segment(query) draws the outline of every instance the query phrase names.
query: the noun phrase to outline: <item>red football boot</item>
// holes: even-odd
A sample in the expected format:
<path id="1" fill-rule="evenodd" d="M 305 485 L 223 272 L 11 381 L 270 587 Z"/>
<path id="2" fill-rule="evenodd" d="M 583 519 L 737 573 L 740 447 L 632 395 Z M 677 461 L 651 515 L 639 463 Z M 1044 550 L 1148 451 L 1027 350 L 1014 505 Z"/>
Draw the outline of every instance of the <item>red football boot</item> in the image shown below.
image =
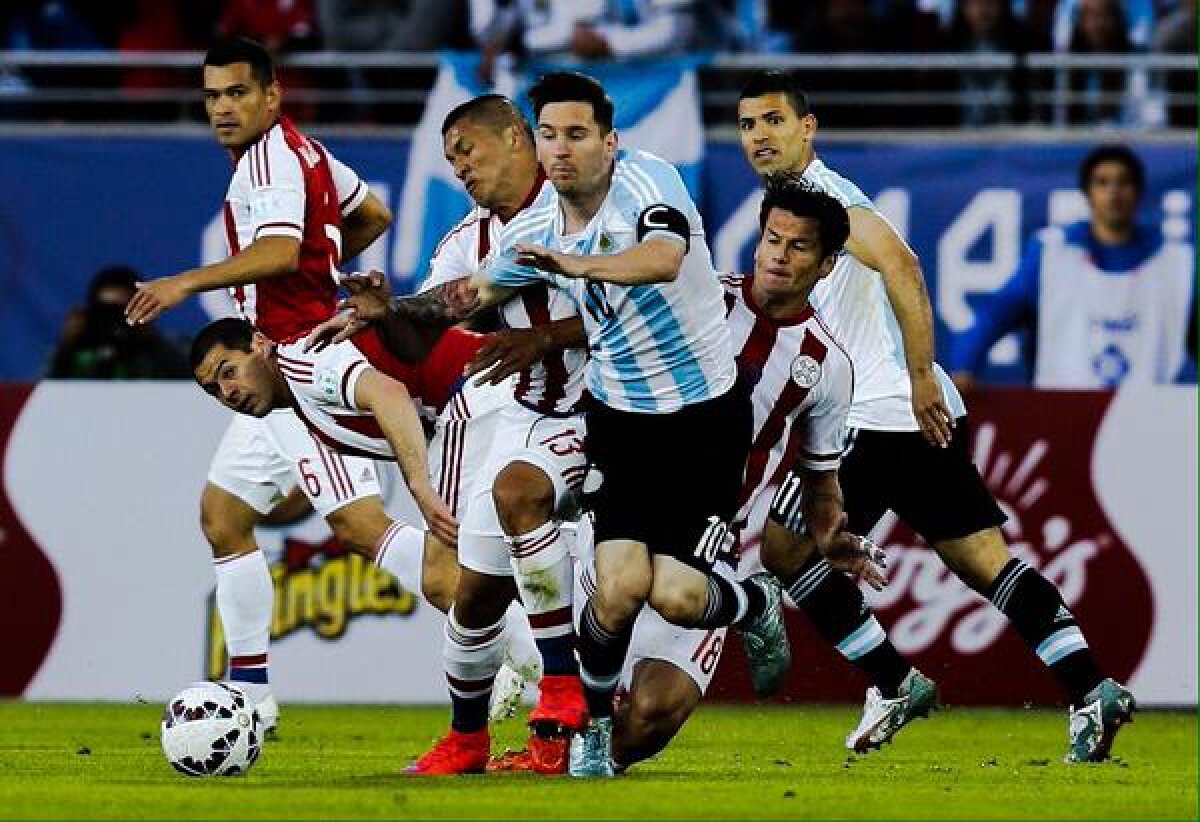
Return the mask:
<path id="1" fill-rule="evenodd" d="M 519 751 L 507 751 L 500 756 L 491 758 L 487 765 L 487 772 L 526 772 L 544 775 L 562 775 L 567 774 L 570 734 L 564 734 L 542 737 L 533 732 L 529 739 L 527 748 Z"/>
<path id="2" fill-rule="evenodd" d="M 544 675 L 539 684 L 539 700 L 529 716 L 528 723 L 532 729 L 544 724 L 557 732 L 557 725 L 567 732 L 583 730 L 587 726 L 589 715 L 581 681 L 578 675 Z M 560 734 L 543 732 L 542 737 L 552 737 Z"/>
<path id="3" fill-rule="evenodd" d="M 464 733 L 451 729 L 447 735 L 437 742 L 431 750 L 406 769 L 407 774 L 429 776 L 483 773 L 489 760 L 490 748 L 489 731 L 485 728 L 471 733 Z"/>

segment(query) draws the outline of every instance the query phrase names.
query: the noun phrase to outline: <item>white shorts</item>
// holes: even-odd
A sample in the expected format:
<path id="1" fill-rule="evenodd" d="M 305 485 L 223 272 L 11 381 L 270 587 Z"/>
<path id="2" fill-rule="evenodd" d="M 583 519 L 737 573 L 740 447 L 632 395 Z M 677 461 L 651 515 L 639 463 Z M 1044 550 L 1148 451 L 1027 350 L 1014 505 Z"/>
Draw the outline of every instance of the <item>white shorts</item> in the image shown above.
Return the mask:
<path id="1" fill-rule="evenodd" d="M 264 516 L 295 487 L 301 487 L 315 509 L 323 517 L 355 501 L 371 496 L 382 496 L 378 470 L 374 460 L 340 454 L 317 440 L 292 410 L 275 410 L 262 419 L 235 413 L 212 459 L 208 481 L 239 498 Z"/>
<path id="2" fill-rule="evenodd" d="M 460 521 L 479 484 L 481 472 L 496 439 L 501 413 L 512 402 L 513 378 L 496 386 L 486 385 L 478 386 L 468 380 L 436 419 L 434 434 L 428 448 L 431 481 L 454 515 Z"/>
<path id="3" fill-rule="evenodd" d="M 556 417 L 542 415 L 515 402 L 510 395 L 506 405 L 489 425 L 487 437 L 493 444 L 478 475 L 478 480 L 460 524 L 459 541 L 459 561 L 461 566 L 486 575 L 511 576 L 510 554 L 492 496 L 492 486 L 497 475 L 512 462 L 524 462 L 539 468 L 550 480 L 554 488 L 556 510 L 570 495 L 581 490 L 588 467 L 584 446 L 586 427 L 582 416 Z"/>
<path id="4" fill-rule="evenodd" d="M 678 668 L 691 678 L 703 697 L 719 664 L 728 628 L 702 629 L 687 629 L 669 623 L 651 607 L 644 605 L 635 622 L 630 646 L 618 685 L 627 689 L 631 686 L 636 665 L 643 660 L 661 660 Z M 573 603 L 576 630 L 579 631 L 579 617 L 586 602 L 595 592 L 594 568 L 589 554 L 585 554 L 585 558 L 575 564 L 575 589 Z"/>

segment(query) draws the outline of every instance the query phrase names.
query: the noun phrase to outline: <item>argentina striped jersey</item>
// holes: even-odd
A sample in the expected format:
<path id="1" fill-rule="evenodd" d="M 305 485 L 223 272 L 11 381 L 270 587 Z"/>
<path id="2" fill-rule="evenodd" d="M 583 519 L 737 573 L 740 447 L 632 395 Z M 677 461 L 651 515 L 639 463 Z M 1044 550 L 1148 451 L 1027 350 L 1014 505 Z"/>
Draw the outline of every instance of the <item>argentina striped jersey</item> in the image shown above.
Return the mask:
<path id="1" fill-rule="evenodd" d="M 570 294 L 584 320 L 590 353 L 585 380 L 588 391 L 599 401 L 617 410 L 647 413 L 666 413 L 722 395 L 732 387 L 736 371 L 729 332 L 724 319 L 723 292 L 712 263 L 699 214 L 674 166 L 644 151 L 618 151 L 610 190 L 596 215 L 580 233 L 565 235 L 559 197 L 553 186 L 544 187 L 536 202 L 509 223 L 483 269 L 483 276 L 496 285 L 514 288 L 546 281 Z M 689 246 L 677 278 L 673 282 L 630 286 L 565 277 L 517 264 L 514 246 L 522 242 L 542 245 L 561 252 L 586 255 L 620 253 L 638 243 L 637 223 L 644 210 L 656 205 L 670 205 L 688 218 Z M 666 229 L 648 231 L 641 239 L 654 237 L 681 238 Z"/>

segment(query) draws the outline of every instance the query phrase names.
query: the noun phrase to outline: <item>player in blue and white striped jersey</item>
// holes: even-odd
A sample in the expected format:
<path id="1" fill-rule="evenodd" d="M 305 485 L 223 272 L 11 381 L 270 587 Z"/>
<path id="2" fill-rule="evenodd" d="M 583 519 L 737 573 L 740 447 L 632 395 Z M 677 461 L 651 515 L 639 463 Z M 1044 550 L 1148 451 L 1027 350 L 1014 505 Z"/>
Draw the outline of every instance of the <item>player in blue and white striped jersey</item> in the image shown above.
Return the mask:
<path id="1" fill-rule="evenodd" d="M 610 775 L 612 699 L 639 610 L 647 603 L 672 623 L 701 629 L 739 623 L 762 666 L 779 668 L 789 664 L 776 581 L 764 573 L 741 583 L 735 576 L 729 523 L 734 515 L 751 438 L 752 416 L 748 387 L 738 378 L 719 285 L 698 212 L 674 167 L 648 153 L 618 151 L 611 100 L 597 82 L 580 74 L 558 73 L 544 76 L 529 93 L 537 116 L 536 138 L 539 160 L 552 185 L 508 227 L 480 274 L 481 300 L 490 301 L 506 290 L 546 281 L 571 294 L 583 315 L 590 356 L 585 382 L 589 394 L 587 451 L 601 485 L 588 499 L 595 518 L 597 592 L 584 607 L 580 621 L 579 659 L 592 722 L 571 744 L 571 773 L 583 776 Z"/>

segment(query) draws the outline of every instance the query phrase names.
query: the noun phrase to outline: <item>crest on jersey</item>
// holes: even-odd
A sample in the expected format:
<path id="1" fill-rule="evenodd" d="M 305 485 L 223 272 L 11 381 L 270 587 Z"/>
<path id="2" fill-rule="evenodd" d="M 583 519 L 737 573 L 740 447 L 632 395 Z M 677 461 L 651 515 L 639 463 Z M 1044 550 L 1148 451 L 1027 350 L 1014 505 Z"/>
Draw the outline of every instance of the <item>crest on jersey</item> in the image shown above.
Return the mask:
<path id="1" fill-rule="evenodd" d="M 811 389 L 820 379 L 822 371 L 822 366 L 817 360 L 806 354 L 801 354 L 792 361 L 791 368 L 791 378 L 800 388 Z"/>
<path id="2" fill-rule="evenodd" d="M 614 248 L 614 242 L 610 236 L 605 233 L 601 233 L 598 243 L 598 250 L 602 253 L 608 253 Z"/>

